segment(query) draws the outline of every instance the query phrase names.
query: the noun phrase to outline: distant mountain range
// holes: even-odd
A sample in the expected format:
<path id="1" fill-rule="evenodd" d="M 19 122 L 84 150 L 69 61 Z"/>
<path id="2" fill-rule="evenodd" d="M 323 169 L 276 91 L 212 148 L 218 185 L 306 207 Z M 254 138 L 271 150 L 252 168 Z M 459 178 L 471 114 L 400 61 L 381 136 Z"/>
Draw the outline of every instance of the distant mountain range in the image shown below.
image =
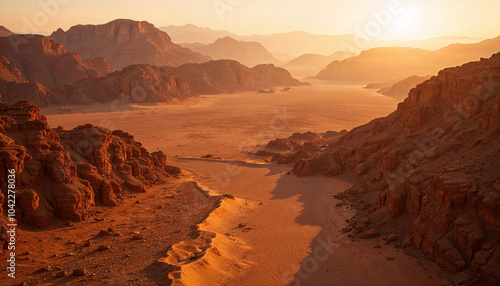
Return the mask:
<path id="1" fill-rule="evenodd" d="M 328 56 L 316 54 L 306 54 L 298 57 L 292 60 L 284 65 L 285 68 L 307 68 L 322 69 L 324 68 L 333 61 L 337 60 L 341 60 L 358 55 L 350 52 L 337 52 Z"/>
<path id="2" fill-rule="evenodd" d="M 357 82 L 361 82 L 365 83 L 385 81 L 397 78 L 403 78 L 417 74 L 424 75 L 437 73 L 441 69 L 446 67 L 455 66 L 471 61 L 478 60 L 483 57 L 489 57 L 495 53 L 500 51 L 500 37 L 473 44 L 453 44 L 436 51 L 432 51 L 420 49 L 404 47 L 384 47 L 371 49 L 363 52 L 358 56 L 349 58 L 341 61 L 334 61 L 317 75 L 316 78 L 338 81 Z"/>
<path id="3" fill-rule="evenodd" d="M 431 50 L 436 50 L 448 45 L 455 43 L 475 43 L 480 41 L 480 39 L 465 37 L 440 37 L 419 41 L 381 41 L 358 38 L 352 35 L 316 35 L 305 32 L 298 31 L 285 33 L 278 33 L 267 35 L 239 35 L 223 30 L 214 30 L 189 24 L 190 25 L 160 27 L 159 29 L 168 33 L 176 43 L 199 43 L 206 44 L 211 43 L 220 38 L 228 36 L 234 39 L 242 41 L 258 42 L 265 46 L 267 50 L 272 53 L 279 52 L 286 53 L 294 57 L 310 53 L 314 54 L 329 55 L 338 51 L 347 51 L 355 53 L 359 53 L 363 50 L 378 47 L 390 47 L 395 46 L 421 48 Z"/>
<path id="4" fill-rule="evenodd" d="M 245 42 L 236 40 L 228 36 L 218 39 L 214 42 L 206 45 L 198 43 L 190 44 L 180 44 L 183 46 L 199 53 L 210 56 L 213 60 L 226 59 L 235 60 L 249 67 L 252 67 L 259 64 L 279 64 L 279 62 L 262 44 L 255 42 Z"/>

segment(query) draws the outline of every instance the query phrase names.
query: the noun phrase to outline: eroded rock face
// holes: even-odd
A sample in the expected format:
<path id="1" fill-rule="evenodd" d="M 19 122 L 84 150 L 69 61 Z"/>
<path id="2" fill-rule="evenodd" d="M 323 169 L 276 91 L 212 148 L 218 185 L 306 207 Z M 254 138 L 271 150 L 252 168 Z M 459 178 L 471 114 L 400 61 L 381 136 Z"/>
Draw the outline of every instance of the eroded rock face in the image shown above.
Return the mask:
<path id="1" fill-rule="evenodd" d="M 150 185 L 164 183 L 173 175 L 181 173 L 178 168 L 166 165 L 166 156 L 160 151 L 151 154 L 128 133 L 121 131 L 111 131 L 104 128 L 87 125 L 80 126 L 72 130 L 50 129 L 44 116 L 39 113 L 39 108 L 24 101 L 13 104 L 0 102 L 0 185 L 2 192 L 0 202 L 7 193 L 7 173 L 9 169 L 16 169 L 16 190 L 19 200 L 19 219 L 39 228 L 47 227 L 56 216 L 64 220 L 81 221 L 88 216 L 89 208 L 99 202 L 109 207 L 118 204 L 123 190 L 144 192 Z"/>
<path id="2" fill-rule="evenodd" d="M 291 76 L 289 72 L 282 68 L 275 67 L 274 65 L 258 65 L 251 69 L 235 61 L 229 60 L 217 60 L 199 64 L 186 64 L 173 69 L 172 72 L 177 76 L 187 81 L 191 89 L 198 94 L 212 94 L 229 93 L 247 91 L 254 91 L 275 86 L 296 86 L 302 84 Z"/>
<path id="3" fill-rule="evenodd" d="M 38 35 L 12 35 L 0 38 L 0 55 L 9 61 L 12 66 L 19 70 L 22 76 L 26 79 L 33 82 L 38 82 L 46 86 L 52 86 L 70 83 L 83 79 L 103 76 L 115 70 L 103 59 L 92 59 L 88 61 L 81 59 L 79 55 L 66 51 L 62 45 L 50 40 L 46 37 Z"/>
<path id="4" fill-rule="evenodd" d="M 187 63 L 199 63 L 209 61 L 209 57 L 192 51 L 175 44 L 171 40 L 167 33 L 159 30 L 149 23 L 144 21 L 136 21 L 124 19 L 118 19 L 102 25 L 80 25 L 74 26 L 66 31 L 59 29 L 49 36 L 50 39 L 65 46 L 70 51 L 78 53 L 84 59 L 90 58 L 103 57 L 116 68 L 120 70 L 128 66 L 138 64 L 149 64 L 159 66 L 178 66 Z"/>
<path id="5" fill-rule="evenodd" d="M 110 103 L 114 106 L 140 103 L 159 102 L 174 102 L 186 99 L 195 95 L 188 86 L 187 82 L 175 76 L 166 68 L 157 67 L 148 65 L 134 65 L 126 68 L 119 72 L 115 72 L 103 77 L 97 78 L 87 78 L 74 83 L 60 86 L 51 87 L 47 87 L 35 82 L 10 82 L 0 81 L 0 89 L 2 92 L 2 100 L 9 102 L 16 102 L 20 100 L 27 100 L 41 106 L 46 106 L 52 104 L 60 105 L 69 104 L 77 104 Z"/>
<path id="6" fill-rule="evenodd" d="M 294 170 L 297 175 L 330 175 L 332 165 L 338 165 L 342 173 L 355 175 L 357 182 L 352 189 L 346 191 L 342 196 L 361 206 L 366 202 L 374 202 L 377 207 L 372 212 L 384 210 L 388 217 L 397 219 L 406 212 L 415 218 L 408 230 L 414 243 L 429 258 L 455 274 L 471 267 L 477 277 L 492 285 L 500 283 L 500 276 L 491 269 L 498 267 L 498 254 L 500 247 L 500 138 L 500 54 L 495 54 L 492 58 L 466 64 L 460 67 L 447 69 L 411 90 L 404 102 L 399 104 L 398 109 L 390 115 L 356 128 L 329 146 L 320 156 L 297 161 Z"/>

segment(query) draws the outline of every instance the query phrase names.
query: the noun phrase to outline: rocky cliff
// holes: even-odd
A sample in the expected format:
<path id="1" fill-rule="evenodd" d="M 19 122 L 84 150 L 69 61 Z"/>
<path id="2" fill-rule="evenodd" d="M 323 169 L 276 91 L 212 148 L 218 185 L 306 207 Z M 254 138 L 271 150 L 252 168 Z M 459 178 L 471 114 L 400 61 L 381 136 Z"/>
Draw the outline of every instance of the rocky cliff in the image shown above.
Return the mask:
<path id="1" fill-rule="evenodd" d="M 258 65 L 251 69 L 235 61 L 229 60 L 219 60 L 200 64 L 188 64 L 172 69 L 172 72 L 182 79 L 186 80 L 193 91 L 199 94 L 209 94 L 230 93 L 244 91 L 256 91 L 263 88 L 268 88 L 274 86 L 294 86 L 302 84 L 292 77 L 289 72 L 284 69 L 276 67 L 272 64 L 268 65 Z"/>
<path id="2" fill-rule="evenodd" d="M 210 58 L 182 47 L 173 43 L 167 33 L 159 30 L 149 23 L 144 21 L 136 21 L 123 19 L 119 19 L 100 25 L 80 25 L 74 26 L 66 31 L 59 29 L 51 34 L 49 38 L 63 45 L 70 51 L 78 53 L 84 59 L 99 57 L 103 57 L 115 67 L 121 69 L 130 65 L 139 64 L 149 64 L 159 66 L 178 66 L 187 63 L 199 63 L 209 61 Z"/>
<path id="3" fill-rule="evenodd" d="M 295 160 L 294 173 L 301 177 L 319 174 L 333 176 L 339 175 L 354 182 L 354 186 L 339 197 L 350 201 L 359 208 L 358 217 L 368 216 L 373 226 L 387 233 L 394 232 L 397 222 L 417 248 L 421 249 L 425 256 L 453 273 L 461 273 L 458 279 L 471 281 L 475 279 L 466 275 L 472 274 L 486 285 L 498 285 L 500 279 L 500 196 L 500 53 L 493 57 L 454 68 L 448 68 L 411 90 L 408 96 L 392 114 L 356 128 L 340 138 L 326 143 L 326 147 L 318 157 Z M 363 231 L 363 228 L 346 230 Z"/>
<path id="4" fill-rule="evenodd" d="M 161 151 L 150 153 L 128 133 L 121 131 L 113 131 L 87 124 L 68 131 L 61 128 L 51 129 L 47 124 L 46 118 L 39 113 L 39 108 L 24 101 L 15 104 L 0 102 L 0 186 L 2 190 L 0 196 L 1 208 L 5 207 L 7 191 L 7 171 L 14 168 L 16 175 L 16 198 L 18 202 L 16 216 L 19 220 L 40 228 L 47 227 L 56 216 L 64 220 L 77 221 L 83 220 L 88 216 L 90 207 L 96 204 L 108 206 L 116 205 L 125 192 L 144 192 L 149 185 L 163 183 L 173 175 L 180 173 L 179 169 L 166 165 L 166 157 Z"/>
<path id="5" fill-rule="evenodd" d="M 62 45 L 50 40 L 46 37 L 37 35 L 11 35 L 10 37 L 0 37 L 0 55 L 8 61 L 11 66 L 19 70 L 22 76 L 26 79 L 33 82 L 38 82 L 46 86 L 52 86 L 70 83 L 83 79 L 104 76 L 115 69 L 108 65 L 106 61 L 102 58 L 98 59 L 82 60 L 79 55 L 66 51 Z"/>

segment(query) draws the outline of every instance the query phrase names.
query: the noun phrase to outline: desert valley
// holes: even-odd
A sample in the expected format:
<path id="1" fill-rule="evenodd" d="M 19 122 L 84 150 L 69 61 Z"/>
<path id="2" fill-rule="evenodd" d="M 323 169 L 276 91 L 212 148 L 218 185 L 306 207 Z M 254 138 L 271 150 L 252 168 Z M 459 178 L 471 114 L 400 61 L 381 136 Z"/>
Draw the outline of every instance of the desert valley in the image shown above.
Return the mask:
<path id="1" fill-rule="evenodd" d="M 252 34 L 203 27 L 189 23 L 141 21 L 123 18 L 91 24 L 76 19 L 57 26 L 58 16 L 52 16 L 53 32 L 27 31 L 1 23 L 0 30 L 0 238 L 0 285 L 447 285 L 500 285 L 500 33 L 487 37 L 444 36 L 424 38 L 372 37 L 368 34 L 321 34 L 299 31 Z M 244 9 L 233 3 L 222 10 L 213 3 L 223 25 L 245 23 L 245 14 L 236 19 L 223 13 Z M 365 10 L 379 17 L 393 8 L 380 0 L 385 9 Z M 415 6 L 403 6 L 406 19 Z M 60 4 L 60 15 L 73 15 Z M 404 26 L 394 15 L 395 26 Z M 22 9 L 12 3 L 12 12 Z M 392 27 L 379 22 L 380 29 Z"/>

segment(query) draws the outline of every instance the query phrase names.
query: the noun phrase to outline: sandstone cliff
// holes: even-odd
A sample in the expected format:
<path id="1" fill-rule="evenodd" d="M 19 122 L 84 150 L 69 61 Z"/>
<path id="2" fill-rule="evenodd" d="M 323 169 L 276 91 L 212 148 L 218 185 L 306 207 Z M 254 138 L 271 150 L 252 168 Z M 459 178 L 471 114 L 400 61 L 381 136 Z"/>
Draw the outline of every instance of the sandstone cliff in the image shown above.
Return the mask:
<path id="1" fill-rule="evenodd" d="M 412 89 L 405 101 L 390 115 L 354 129 L 339 139 L 330 141 L 320 155 L 295 161 L 294 173 L 301 177 L 319 174 L 331 176 L 341 175 L 353 181 L 355 185 L 338 198 L 347 198 L 359 208 L 358 217 L 369 216 L 374 225 L 389 234 L 396 230 L 382 225 L 401 218 L 400 228 L 405 230 L 416 247 L 422 250 L 425 256 L 453 273 L 472 273 L 486 285 L 498 285 L 500 281 L 500 183 L 500 53 L 490 58 L 441 71 L 438 75 Z M 411 219 L 408 225 L 408 215 Z"/>
<path id="2" fill-rule="evenodd" d="M 0 102 L 0 186 L 2 190 L 0 197 L 0 206 L 4 207 L 7 189 L 7 170 L 16 169 L 16 194 L 18 201 L 16 216 L 19 220 L 40 228 L 47 227 L 56 216 L 64 220 L 79 221 L 83 220 L 89 215 L 89 208 L 97 203 L 109 206 L 116 205 L 124 192 L 144 192 L 149 185 L 163 183 L 173 175 L 180 173 L 179 169 L 166 165 L 166 157 L 161 151 L 150 153 L 128 133 L 121 131 L 111 131 L 104 128 L 89 125 L 80 126 L 72 130 L 66 131 L 61 128 L 51 129 L 47 124 L 46 118 L 39 113 L 39 108 L 24 101 L 13 104 Z"/>
<path id="3" fill-rule="evenodd" d="M 83 79 L 104 76 L 115 69 L 108 65 L 104 59 L 92 59 L 88 61 L 80 59 L 80 56 L 74 53 L 67 52 L 62 45 L 50 40 L 46 37 L 37 35 L 10 35 L 12 36 L 0 38 L 0 55 L 9 61 L 10 65 L 19 70 L 24 78 L 33 82 L 38 82 L 46 86 L 52 86 L 70 83 Z"/>
<path id="4" fill-rule="evenodd" d="M 189 83 L 190 88 L 195 92 L 199 94 L 209 94 L 230 93 L 242 91 L 256 91 L 263 88 L 268 88 L 274 86 L 294 86 L 302 84 L 292 77 L 289 72 L 284 69 L 275 67 L 274 65 L 259 65 L 252 68 L 251 69 L 235 61 L 229 60 L 219 60 L 200 64 L 188 64 L 172 69 L 172 72 Z"/>
<path id="5" fill-rule="evenodd" d="M 115 67 L 121 69 L 130 65 L 139 64 L 149 64 L 159 66 L 178 66 L 187 63 L 199 63 L 209 61 L 210 58 L 182 47 L 173 43 L 168 35 L 164 32 L 159 30 L 149 23 L 144 21 L 137 21 L 122 19 L 118 19 L 102 25 L 80 25 L 74 26 L 66 31 L 59 29 L 51 34 L 49 38 L 63 45 L 70 51 L 78 53 L 83 59 L 99 57 L 103 57 Z"/>

